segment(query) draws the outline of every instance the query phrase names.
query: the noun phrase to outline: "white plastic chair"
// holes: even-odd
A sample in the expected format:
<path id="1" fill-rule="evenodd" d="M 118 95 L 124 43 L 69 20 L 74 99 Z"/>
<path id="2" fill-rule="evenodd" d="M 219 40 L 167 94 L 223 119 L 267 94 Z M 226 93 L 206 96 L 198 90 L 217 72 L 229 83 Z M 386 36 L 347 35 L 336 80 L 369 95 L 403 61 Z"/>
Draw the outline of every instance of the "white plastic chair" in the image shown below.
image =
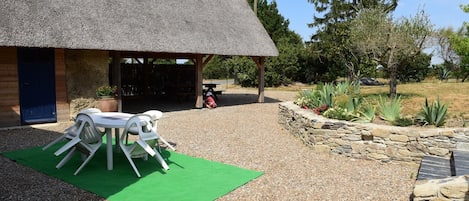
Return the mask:
<path id="1" fill-rule="evenodd" d="M 176 150 L 174 146 L 173 146 L 169 143 L 158 133 L 157 126 L 158 121 L 163 115 L 164 114 L 160 111 L 156 110 L 149 110 L 143 113 L 144 114 L 149 115 L 151 118 L 151 122 L 153 130 L 157 133 L 159 137 L 159 141 L 163 142 L 168 147 L 174 151 Z M 131 127 L 133 128 L 129 128 L 129 133 L 135 135 L 139 134 L 138 133 L 138 131 L 136 127 Z M 128 134 L 126 137 L 126 145 L 128 141 Z"/>
<path id="2" fill-rule="evenodd" d="M 75 137 L 77 136 L 77 130 L 79 125 L 75 124 L 69 127 L 64 131 L 63 135 L 60 136 L 42 148 L 42 150 L 45 150 L 49 148 L 53 145 L 59 142 L 63 141 L 67 139 L 70 140 Z M 97 108 L 88 108 L 86 109 L 80 110 L 78 114 L 83 113 L 85 114 L 98 113 L 102 111 Z"/>
<path id="3" fill-rule="evenodd" d="M 76 133 L 78 134 L 62 147 L 54 153 L 57 156 L 68 150 L 70 150 L 64 158 L 57 164 L 56 168 L 58 169 L 62 167 L 66 162 L 68 162 L 75 152 L 78 151 L 80 152 L 84 160 L 77 170 L 75 171 L 74 175 L 77 175 L 81 170 L 91 159 L 102 144 L 102 134 L 95 126 L 91 118 L 87 114 L 83 113 L 78 113 L 76 120 L 77 130 Z"/>
<path id="4" fill-rule="evenodd" d="M 83 109 L 79 111 L 79 113 L 83 113 L 87 114 L 98 113 L 102 112 L 100 109 L 96 108 L 85 108 L 87 109 Z"/>
<path id="5" fill-rule="evenodd" d="M 147 161 L 148 154 L 157 159 L 157 160 L 166 171 L 169 167 L 155 147 L 158 145 L 158 141 L 160 137 L 155 131 L 152 127 L 151 121 L 151 117 L 146 114 L 137 114 L 132 117 L 128 120 L 120 138 L 119 145 L 127 158 L 137 176 L 141 178 L 141 176 L 132 159 L 133 158 L 142 158 Z M 138 132 L 138 138 L 133 144 L 127 145 L 124 141 L 130 133 L 131 129 L 136 129 Z"/>

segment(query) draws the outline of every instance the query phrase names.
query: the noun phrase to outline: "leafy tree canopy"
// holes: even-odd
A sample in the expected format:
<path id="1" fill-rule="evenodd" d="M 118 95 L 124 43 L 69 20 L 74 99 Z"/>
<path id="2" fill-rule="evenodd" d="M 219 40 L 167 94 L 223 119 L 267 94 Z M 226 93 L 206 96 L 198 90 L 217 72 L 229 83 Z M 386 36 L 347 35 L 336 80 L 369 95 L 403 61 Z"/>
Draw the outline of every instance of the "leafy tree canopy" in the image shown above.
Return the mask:
<path id="1" fill-rule="evenodd" d="M 393 11 L 397 5 L 397 0 L 311 0 L 307 1 L 312 3 L 316 11 L 320 16 L 313 16 L 314 22 L 307 25 L 318 30 L 311 38 L 312 45 L 308 47 L 316 49 L 310 51 L 318 51 L 319 61 L 324 63 L 329 69 L 329 73 L 336 72 L 326 77 L 348 74 L 352 80 L 356 77 L 364 63 L 369 63 L 361 58 L 353 47 L 350 37 L 350 22 L 357 17 L 358 13 L 363 9 L 379 7 L 384 8 L 384 14 Z M 309 68 L 315 68 L 313 65 Z"/>

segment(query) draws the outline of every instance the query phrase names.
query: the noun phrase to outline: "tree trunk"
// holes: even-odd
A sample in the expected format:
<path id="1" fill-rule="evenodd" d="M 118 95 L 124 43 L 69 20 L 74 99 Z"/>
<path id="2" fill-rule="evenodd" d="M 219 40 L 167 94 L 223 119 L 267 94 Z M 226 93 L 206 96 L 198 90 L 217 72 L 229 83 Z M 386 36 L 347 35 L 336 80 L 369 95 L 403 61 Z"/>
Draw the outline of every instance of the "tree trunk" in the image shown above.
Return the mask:
<path id="1" fill-rule="evenodd" d="M 395 98 L 397 95 L 397 63 L 396 65 L 394 61 L 393 63 L 393 57 L 394 51 L 395 50 L 391 49 L 388 60 L 387 64 L 390 74 L 390 83 L 389 81 L 390 92 L 389 94 L 391 98 Z"/>
<path id="2" fill-rule="evenodd" d="M 390 70 L 390 80 L 389 84 L 390 90 L 390 94 L 389 94 L 391 98 L 395 98 L 397 95 L 397 69 L 395 65 L 391 65 Z"/>

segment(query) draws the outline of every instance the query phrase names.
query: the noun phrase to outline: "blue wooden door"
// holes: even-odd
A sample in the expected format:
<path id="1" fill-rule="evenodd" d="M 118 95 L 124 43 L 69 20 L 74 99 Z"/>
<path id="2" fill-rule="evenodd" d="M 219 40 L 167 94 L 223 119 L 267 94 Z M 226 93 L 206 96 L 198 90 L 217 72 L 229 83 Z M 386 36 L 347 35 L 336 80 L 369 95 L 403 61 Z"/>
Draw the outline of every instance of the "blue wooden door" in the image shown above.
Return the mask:
<path id="1" fill-rule="evenodd" d="M 57 122 L 56 109 L 55 76 L 54 53 L 54 49 L 36 48 L 18 48 L 18 71 L 19 79 L 20 101 L 21 124 L 30 124 L 52 122 Z"/>

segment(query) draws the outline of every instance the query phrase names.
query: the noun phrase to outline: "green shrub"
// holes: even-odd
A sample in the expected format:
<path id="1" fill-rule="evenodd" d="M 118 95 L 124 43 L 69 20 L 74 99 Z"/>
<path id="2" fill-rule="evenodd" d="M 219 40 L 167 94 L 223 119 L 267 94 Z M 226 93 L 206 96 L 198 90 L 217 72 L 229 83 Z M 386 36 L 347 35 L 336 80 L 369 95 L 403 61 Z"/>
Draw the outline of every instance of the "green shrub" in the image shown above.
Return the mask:
<path id="1" fill-rule="evenodd" d="M 355 115 L 351 112 L 347 111 L 347 109 L 339 107 L 333 107 L 335 108 L 330 108 L 326 111 L 323 114 L 324 117 L 341 120 L 345 120 L 349 121 L 355 118 Z"/>
<path id="2" fill-rule="evenodd" d="M 330 108 L 335 108 L 335 111 L 329 112 L 331 113 L 329 117 L 337 119 L 348 120 L 357 116 L 359 116 L 358 111 L 361 105 L 362 99 L 359 95 L 359 84 L 346 81 L 347 82 L 342 82 L 335 85 L 328 83 L 324 84 L 320 83 L 315 90 L 308 90 L 300 91 L 294 103 L 304 108 L 311 109 L 317 114 L 321 114 L 325 112 Z"/>
<path id="3" fill-rule="evenodd" d="M 387 121 L 392 123 L 399 119 L 400 119 L 401 109 L 401 102 L 400 97 L 401 96 L 390 99 L 383 98 L 379 95 L 378 106 L 378 113 L 380 117 L 381 118 Z"/>
<path id="4" fill-rule="evenodd" d="M 417 116 L 417 118 L 422 124 L 427 125 L 434 125 L 437 127 L 444 126 L 447 115 L 447 111 L 448 107 L 446 104 L 441 105 L 440 101 L 439 96 L 437 100 L 431 104 L 429 104 L 427 97 L 425 100 L 425 104 L 422 108 L 420 112 Z"/>
<path id="5" fill-rule="evenodd" d="M 391 125 L 398 126 L 404 127 L 409 126 L 414 124 L 414 121 L 412 119 L 408 118 L 399 118 L 393 122 L 390 122 L 393 124 Z"/>
<path id="6" fill-rule="evenodd" d="M 317 92 L 313 90 L 304 90 L 300 91 L 295 101 L 293 102 L 297 105 L 303 108 L 311 108 L 311 109 L 319 106 L 320 98 Z"/>
<path id="7" fill-rule="evenodd" d="M 313 112 L 314 112 L 319 115 L 323 114 L 323 113 L 329 109 L 330 108 L 326 105 L 320 105 L 320 106 L 313 108 Z"/>

